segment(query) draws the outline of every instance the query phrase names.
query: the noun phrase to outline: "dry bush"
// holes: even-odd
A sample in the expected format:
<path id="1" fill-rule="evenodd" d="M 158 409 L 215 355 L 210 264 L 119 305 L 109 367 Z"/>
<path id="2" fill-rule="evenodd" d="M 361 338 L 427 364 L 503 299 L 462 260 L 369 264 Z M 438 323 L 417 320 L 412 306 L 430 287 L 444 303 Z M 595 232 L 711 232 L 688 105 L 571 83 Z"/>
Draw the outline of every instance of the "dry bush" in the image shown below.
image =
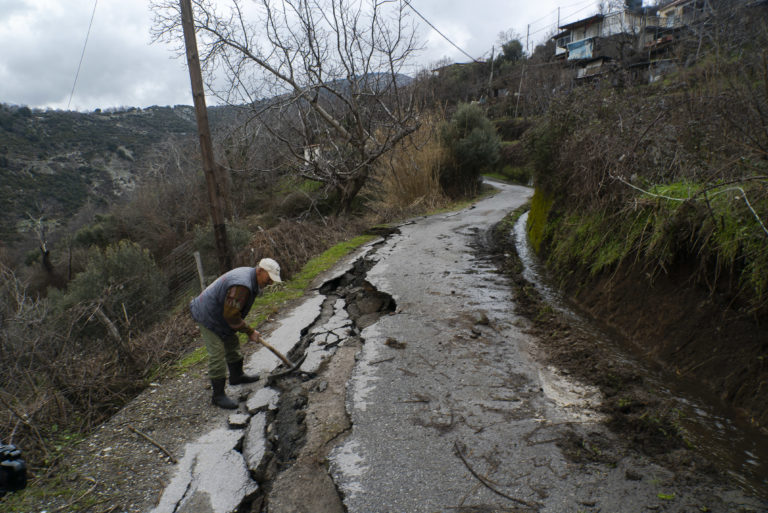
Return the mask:
<path id="1" fill-rule="evenodd" d="M 337 243 L 359 233 L 366 224 L 365 220 L 350 218 L 339 218 L 333 217 L 315 221 L 283 221 L 269 229 L 261 229 L 253 235 L 247 249 L 239 253 L 235 259 L 235 266 L 255 266 L 262 257 L 274 258 L 281 266 L 281 275 L 282 279 L 288 279 L 295 274 L 312 258 Z"/>
<path id="2" fill-rule="evenodd" d="M 143 389 L 150 374 L 178 360 L 196 339 L 194 324 L 184 314 L 157 324 L 133 337 L 130 330 L 118 341 L 108 337 L 87 338 L 77 326 L 83 322 L 95 322 L 92 308 L 83 304 L 72 307 L 65 313 L 54 313 L 50 300 L 30 295 L 27 286 L 8 267 L 0 267 L 0 392 L 0 439 L 6 443 L 13 443 L 23 448 L 26 457 L 33 467 L 44 466 L 54 463 L 60 452 L 59 446 L 89 431 L 102 422 Z"/>
<path id="3" fill-rule="evenodd" d="M 441 113 L 433 112 L 421 116 L 421 124 L 418 130 L 405 139 L 389 153 L 387 157 L 379 160 L 375 175 L 365 193 L 369 200 L 369 208 L 385 222 L 421 211 L 434 209 L 445 205 L 447 201 L 440 186 L 439 175 L 446 158 L 445 151 L 439 142 L 438 128 L 444 117 Z"/>
<path id="4" fill-rule="evenodd" d="M 139 178 L 137 187 L 130 195 L 128 202 L 120 204 L 111 209 L 115 219 L 119 220 L 122 238 L 128 238 L 148 249 L 158 260 L 168 254 L 189 235 L 195 225 L 205 222 L 208 217 L 206 190 L 200 164 L 197 157 L 198 150 L 181 141 L 172 141 L 168 140 L 155 149 L 157 154 L 149 161 L 148 168 Z"/>

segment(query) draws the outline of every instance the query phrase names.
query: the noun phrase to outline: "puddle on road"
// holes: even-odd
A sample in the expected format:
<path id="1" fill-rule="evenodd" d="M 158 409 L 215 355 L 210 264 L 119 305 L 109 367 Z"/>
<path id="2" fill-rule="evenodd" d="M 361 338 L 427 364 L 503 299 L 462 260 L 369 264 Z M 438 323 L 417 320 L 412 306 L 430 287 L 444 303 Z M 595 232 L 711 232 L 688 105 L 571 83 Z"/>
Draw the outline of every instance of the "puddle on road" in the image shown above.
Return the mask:
<path id="1" fill-rule="evenodd" d="M 593 321 L 575 311 L 558 291 L 547 283 L 543 269 L 533 253 L 527 241 L 526 228 L 528 212 L 519 218 L 514 228 L 515 246 L 524 268 L 523 277 L 534 285 L 545 301 L 569 320 L 573 330 L 585 333 L 599 345 L 601 350 L 620 361 L 630 362 L 662 398 L 672 400 L 682 413 L 681 422 L 692 445 L 705 451 L 707 456 L 749 492 L 763 498 L 768 498 L 768 438 L 739 418 L 725 407 L 713 401 L 694 384 L 684 382 L 663 372 L 653 370 L 638 357 L 638 350 L 609 335 Z"/>
<path id="2" fill-rule="evenodd" d="M 558 412 L 562 417 L 559 421 L 566 422 L 584 423 L 591 422 L 601 422 L 606 417 L 596 410 L 603 398 L 602 393 L 595 387 L 576 383 L 563 376 L 556 368 L 549 366 L 539 370 L 539 378 L 543 393 L 558 406 Z"/>

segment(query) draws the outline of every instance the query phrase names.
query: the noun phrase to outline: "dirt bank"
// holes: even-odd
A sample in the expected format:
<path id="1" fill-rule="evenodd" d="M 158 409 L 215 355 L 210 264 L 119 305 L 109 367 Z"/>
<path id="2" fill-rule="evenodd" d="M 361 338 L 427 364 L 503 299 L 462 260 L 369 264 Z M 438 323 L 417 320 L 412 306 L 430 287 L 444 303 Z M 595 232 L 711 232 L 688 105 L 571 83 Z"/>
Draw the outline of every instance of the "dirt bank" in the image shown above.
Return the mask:
<path id="1" fill-rule="evenodd" d="M 617 272 L 592 279 L 581 277 L 573 280 L 567 290 L 592 316 L 600 319 L 655 361 L 683 379 L 689 379 L 704 385 L 721 400 L 734 407 L 755 426 L 761 427 L 768 435 L 768 401 L 768 321 L 738 310 L 727 299 L 691 284 L 691 269 L 677 268 L 652 280 L 633 269 L 622 267 Z"/>

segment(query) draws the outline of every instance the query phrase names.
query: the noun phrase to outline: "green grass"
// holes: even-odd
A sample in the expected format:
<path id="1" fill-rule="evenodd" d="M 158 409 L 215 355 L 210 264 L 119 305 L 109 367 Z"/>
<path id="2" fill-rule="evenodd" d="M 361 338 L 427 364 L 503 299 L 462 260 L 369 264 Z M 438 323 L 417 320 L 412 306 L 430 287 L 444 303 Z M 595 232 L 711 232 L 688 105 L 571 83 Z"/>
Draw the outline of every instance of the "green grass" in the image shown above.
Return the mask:
<path id="1" fill-rule="evenodd" d="M 40 504 L 53 499 L 62 499 L 73 505 L 65 511 L 84 511 L 96 504 L 98 497 L 85 495 L 84 492 L 93 485 L 92 481 L 71 471 L 66 465 L 59 465 L 57 472 L 43 478 L 44 482 L 34 481 L 34 476 L 28 469 L 28 478 L 30 482 L 25 489 L 7 495 L 0 500 L 0 510 L 12 513 L 26 513 L 30 511 L 37 511 Z M 46 465 L 50 464 L 54 461 L 62 461 L 67 451 L 81 442 L 87 437 L 83 434 L 66 429 L 59 429 L 57 425 L 53 425 L 51 431 L 44 436 L 53 442 L 49 446 L 50 451 Z"/>
<path id="2" fill-rule="evenodd" d="M 540 251 L 548 221 L 549 213 L 552 208 L 554 201 L 554 197 L 548 195 L 539 189 L 536 189 L 531 202 L 531 208 L 527 222 L 527 230 L 529 239 L 534 251 L 538 253 Z"/>
<path id="3" fill-rule="evenodd" d="M 174 367 L 178 374 L 182 374 L 185 372 L 207 360 L 208 355 L 205 346 L 201 346 L 196 349 L 178 361 Z"/>
<path id="4" fill-rule="evenodd" d="M 336 245 L 308 261 L 301 270 L 291 279 L 277 286 L 268 287 L 263 295 L 255 300 L 247 320 L 249 324 L 259 326 L 271 315 L 277 312 L 280 306 L 290 301 L 302 297 L 311 282 L 320 274 L 329 269 L 342 258 L 359 247 L 376 238 L 372 235 L 362 235 Z"/>
<path id="5" fill-rule="evenodd" d="M 483 173 L 484 177 L 504 182 L 508 180 L 507 176 L 501 173 Z"/>
<path id="6" fill-rule="evenodd" d="M 558 273 L 564 275 L 579 268 L 593 275 L 615 268 L 624 261 L 641 264 L 653 274 L 668 271 L 677 264 L 692 263 L 701 269 L 710 269 L 711 276 L 707 278 L 711 284 L 719 277 L 732 273 L 738 294 L 743 294 L 755 308 L 764 308 L 768 302 L 768 238 L 761 223 L 768 209 L 768 200 L 763 182 L 755 181 L 717 186 L 683 181 L 649 187 L 646 193 L 640 193 L 632 206 L 619 210 L 571 210 L 549 220 L 553 202 L 537 189 L 533 198 L 528 223 L 529 239 L 538 253 L 543 242 L 548 242 L 547 263 Z"/>
<path id="7" fill-rule="evenodd" d="M 654 197 L 651 195 L 656 195 L 676 199 L 689 199 L 696 195 L 704 186 L 685 181 L 666 184 L 658 184 L 653 186 L 648 190 L 651 194 L 645 196 Z"/>
<path id="8" fill-rule="evenodd" d="M 31 511 L 37 511 L 40 505 L 54 499 L 60 499 L 72 504 L 72 508 L 65 511 L 83 511 L 88 506 L 93 506 L 95 499 L 91 497 L 90 501 L 82 501 L 73 504 L 77 497 L 90 487 L 90 483 L 81 490 L 78 485 L 84 481 L 72 471 L 64 470 L 47 479 L 44 486 L 36 486 L 33 482 L 23 490 L 11 493 L 0 499 L 2 510 L 9 513 L 27 513 Z"/>
<path id="9" fill-rule="evenodd" d="M 308 193 L 316 192 L 323 187 L 323 183 L 318 181 L 296 177 L 291 175 L 283 176 L 278 183 L 275 192 L 282 196 L 286 195 L 297 190 Z"/>

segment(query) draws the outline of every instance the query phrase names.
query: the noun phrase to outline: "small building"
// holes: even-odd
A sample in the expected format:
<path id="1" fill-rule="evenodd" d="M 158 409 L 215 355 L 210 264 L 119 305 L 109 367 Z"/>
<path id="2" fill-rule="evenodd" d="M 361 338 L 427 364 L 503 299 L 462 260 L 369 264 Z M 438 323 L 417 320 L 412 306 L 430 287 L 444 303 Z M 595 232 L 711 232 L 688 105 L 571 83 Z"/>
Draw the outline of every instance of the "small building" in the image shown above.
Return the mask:
<path id="1" fill-rule="evenodd" d="M 573 64 L 576 70 L 576 79 L 583 79 L 602 74 L 613 65 L 613 61 L 622 61 L 642 47 L 646 24 L 645 10 L 629 8 L 624 10 L 594 15 L 559 27 L 560 32 L 552 38 L 555 42 L 555 55 Z"/>
<path id="2" fill-rule="evenodd" d="M 604 54 L 610 45 L 600 44 L 600 40 L 608 40 L 623 36 L 628 36 L 635 39 L 642 34 L 645 28 L 645 13 L 627 9 L 606 14 L 597 14 L 559 27 L 560 32 L 552 38 L 556 44 L 555 55 L 566 55 L 567 60 L 572 61 L 591 59 L 602 56 L 599 52 L 600 47 Z"/>
<path id="3" fill-rule="evenodd" d="M 676 0 L 658 8 L 659 26 L 667 28 L 672 28 L 685 26 L 693 24 L 700 20 L 706 15 L 710 8 L 708 0 Z"/>

